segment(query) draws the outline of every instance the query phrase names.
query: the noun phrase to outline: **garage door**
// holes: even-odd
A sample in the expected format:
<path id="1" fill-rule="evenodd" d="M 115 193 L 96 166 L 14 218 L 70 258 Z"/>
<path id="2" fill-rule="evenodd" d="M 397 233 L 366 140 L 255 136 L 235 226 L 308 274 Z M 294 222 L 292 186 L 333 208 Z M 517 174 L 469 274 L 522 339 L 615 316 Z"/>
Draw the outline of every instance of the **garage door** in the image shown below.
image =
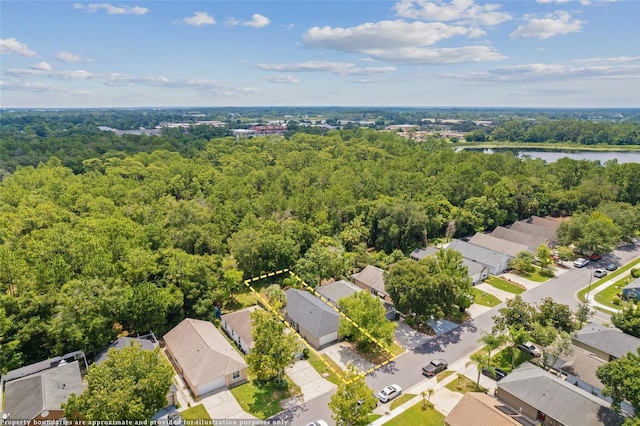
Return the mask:
<path id="1" fill-rule="evenodd" d="M 200 396 L 218 389 L 225 386 L 225 380 L 224 376 L 218 378 L 213 381 L 198 386 L 198 396 Z"/>

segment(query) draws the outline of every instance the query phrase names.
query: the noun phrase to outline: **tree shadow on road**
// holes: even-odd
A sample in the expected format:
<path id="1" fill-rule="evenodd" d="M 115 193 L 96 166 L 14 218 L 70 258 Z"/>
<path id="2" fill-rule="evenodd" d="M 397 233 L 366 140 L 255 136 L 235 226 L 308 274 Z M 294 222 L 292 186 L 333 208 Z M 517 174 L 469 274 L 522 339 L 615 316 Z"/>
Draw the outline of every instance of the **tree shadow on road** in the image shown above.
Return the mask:
<path id="1" fill-rule="evenodd" d="M 413 350 L 414 353 L 423 354 L 430 353 L 443 352 L 446 347 L 460 342 L 464 333 L 474 333 L 478 330 L 473 320 L 471 320 L 464 323 L 442 335 L 431 340 Z"/>

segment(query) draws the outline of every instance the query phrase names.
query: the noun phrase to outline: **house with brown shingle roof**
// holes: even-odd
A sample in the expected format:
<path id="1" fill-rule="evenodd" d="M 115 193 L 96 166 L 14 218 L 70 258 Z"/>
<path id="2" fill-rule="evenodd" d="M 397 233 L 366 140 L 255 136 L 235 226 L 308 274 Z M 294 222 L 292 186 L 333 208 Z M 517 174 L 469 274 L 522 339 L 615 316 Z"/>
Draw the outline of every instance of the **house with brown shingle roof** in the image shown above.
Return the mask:
<path id="1" fill-rule="evenodd" d="M 244 359 L 211 322 L 187 318 L 171 330 L 164 336 L 165 352 L 176 370 L 182 377 L 193 394 L 198 397 L 221 388 L 233 386 L 245 382 L 247 378 L 247 365 Z"/>
<path id="2" fill-rule="evenodd" d="M 478 392 L 469 392 L 460 400 L 445 418 L 445 426 L 519 426 L 523 424 L 515 420 L 511 416 L 517 416 L 517 412 L 511 409 L 496 399 L 484 393 Z"/>
<path id="3" fill-rule="evenodd" d="M 544 226 L 537 225 L 526 221 L 516 221 L 511 225 L 510 229 L 516 231 L 525 233 L 536 236 L 542 237 L 547 239 L 553 244 L 557 244 L 557 233 L 555 228 Z"/>
<path id="4" fill-rule="evenodd" d="M 238 346 L 244 354 L 248 354 L 253 347 L 254 344 L 251 332 L 251 324 L 250 313 L 258 309 L 262 309 L 256 305 L 238 311 L 226 314 L 221 316 L 221 327 L 227 334 Z"/>
<path id="5" fill-rule="evenodd" d="M 392 303 L 392 301 L 388 293 L 386 292 L 384 284 L 384 272 L 382 269 L 372 265 L 367 265 L 363 270 L 351 276 L 353 283 L 362 288 L 380 297 L 386 301 Z"/>
<path id="6" fill-rule="evenodd" d="M 495 237 L 491 235 L 480 233 L 476 233 L 469 241 L 469 243 L 479 246 L 504 254 L 513 258 L 517 257 L 518 253 L 525 251 L 530 251 L 528 246 L 511 241 Z"/>
<path id="7" fill-rule="evenodd" d="M 551 248 L 551 242 L 546 238 L 521 232 L 500 226 L 499 226 L 493 230 L 490 235 L 494 237 L 524 245 L 535 251 L 539 246 L 543 244 Z"/>

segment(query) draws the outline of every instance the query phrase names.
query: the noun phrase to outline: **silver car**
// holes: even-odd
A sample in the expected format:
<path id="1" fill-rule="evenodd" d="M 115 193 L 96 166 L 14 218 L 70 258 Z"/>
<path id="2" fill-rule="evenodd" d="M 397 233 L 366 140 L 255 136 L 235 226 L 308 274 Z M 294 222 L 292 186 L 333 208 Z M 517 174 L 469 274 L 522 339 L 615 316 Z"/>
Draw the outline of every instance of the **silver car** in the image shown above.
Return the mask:
<path id="1" fill-rule="evenodd" d="M 399 385 L 394 384 L 386 387 L 379 392 L 377 396 L 379 400 L 383 403 L 385 403 L 395 398 L 400 395 L 402 391 Z"/>

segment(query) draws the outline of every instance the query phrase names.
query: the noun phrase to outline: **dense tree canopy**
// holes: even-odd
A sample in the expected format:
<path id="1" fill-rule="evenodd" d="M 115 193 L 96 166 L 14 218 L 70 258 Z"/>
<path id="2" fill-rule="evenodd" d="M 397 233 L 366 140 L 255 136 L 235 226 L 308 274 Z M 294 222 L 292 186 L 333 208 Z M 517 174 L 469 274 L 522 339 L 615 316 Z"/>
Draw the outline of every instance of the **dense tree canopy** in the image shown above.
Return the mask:
<path id="1" fill-rule="evenodd" d="M 355 341 L 358 346 L 364 350 L 370 351 L 380 345 L 388 347 L 393 343 L 394 333 L 396 324 L 385 317 L 386 310 L 383 304 L 379 298 L 366 291 L 360 291 L 338 301 L 338 306 L 341 310 L 349 319 L 342 317 L 340 319 L 338 332 L 341 337 L 346 337 Z"/>
<path id="2" fill-rule="evenodd" d="M 529 215 L 568 214 L 590 218 L 594 215 L 619 235 L 636 234 L 639 221 L 624 220 L 638 211 L 640 166 L 636 165 L 567 160 L 548 165 L 539 160 L 521 159 L 510 153 L 453 152 L 443 141 L 410 142 L 393 133 L 361 128 L 333 130 L 323 135 L 296 133 L 287 138 L 268 136 L 237 140 L 169 131 L 154 137 L 121 136 L 91 130 L 96 124 L 127 128 L 128 115 L 113 112 L 109 123 L 99 122 L 95 113 L 74 118 L 72 113 L 47 124 L 24 113 L 3 121 L 0 151 L 0 305 L 7 321 L 0 320 L 0 371 L 73 350 L 98 351 L 120 334 L 152 330 L 160 336 L 186 316 L 214 320 L 216 307 L 230 306 L 244 279 L 282 268 L 296 268 L 316 280 L 349 274 L 371 262 L 383 268 L 400 261 L 414 248 L 510 223 Z M 412 263 L 403 274 L 419 276 L 427 290 L 446 294 L 447 302 L 420 314 L 437 315 L 468 306 L 470 291 L 454 258 Z M 150 114 L 147 125 L 180 117 Z M 436 271 L 443 265 L 456 273 L 446 276 Z M 392 120 L 411 121 L 411 116 L 396 115 Z"/>

